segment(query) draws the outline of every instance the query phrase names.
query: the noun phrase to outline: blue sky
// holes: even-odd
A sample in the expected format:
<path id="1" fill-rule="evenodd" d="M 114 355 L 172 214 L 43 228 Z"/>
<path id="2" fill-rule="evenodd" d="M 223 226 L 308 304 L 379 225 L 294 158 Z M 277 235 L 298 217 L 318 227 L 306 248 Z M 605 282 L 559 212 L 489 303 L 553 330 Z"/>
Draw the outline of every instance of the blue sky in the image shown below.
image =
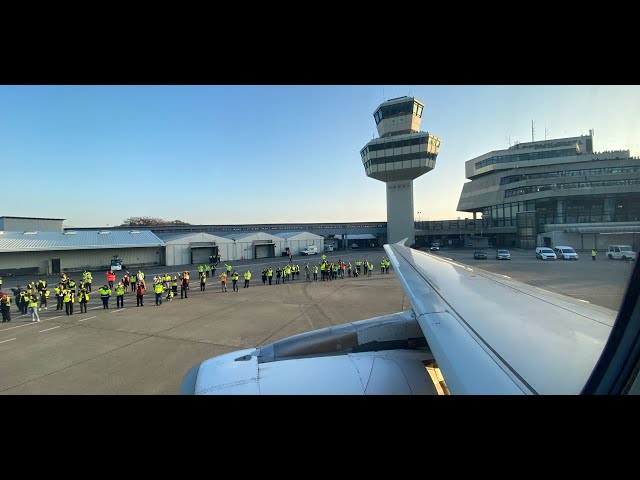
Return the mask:
<path id="1" fill-rule="evenodd" d="M 508 147 L 507 141 L 531 141 L 531 120 L 536 124 L 536 140 L 544 139 L 545 127 L 549 138 L 586 134 L 593 127 L 595 150 L 629 149 L 634 156 L 640 155 L 640 86 L 454 86 L 378 85 L 374 86 L 0 86 L 0 164 L 3 168 L 1 215 L 67 218 L 65 226 L 116 226 L 129 216 L 151 216 L 194 223 L 258 223 L 386 220 L 385 184 L 366 177 L 358 151 L 377 134 L 372 114 L 382 100 L 412 94 L 426 104 L 421 128 L 443 139 L 435 169 L 414 181 L 414 207 L 422 219 L 445 219 L 469 216 L 455 210 L 464 181 L 464 161 L 489 151 Z"/>

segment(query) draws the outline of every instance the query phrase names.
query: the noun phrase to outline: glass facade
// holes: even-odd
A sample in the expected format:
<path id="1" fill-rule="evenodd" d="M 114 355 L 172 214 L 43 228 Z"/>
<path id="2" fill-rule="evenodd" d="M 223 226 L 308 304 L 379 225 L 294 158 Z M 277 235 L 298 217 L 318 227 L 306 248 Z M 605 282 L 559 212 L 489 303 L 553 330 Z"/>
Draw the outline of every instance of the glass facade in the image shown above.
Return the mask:
<path id="1" fill-rule="evenodd" d="M 485 167 L 489 165 L 505 163 L 531 161 L 562 157 L 579 155 L 581 151 L 576 147 L 566 149 L 542 151 L 537 152 L 521 153 L 490 157 L 484 160 L 475 163 L 475 168 L 478 169 Z"/>
<path id="2" fill-rule="evenodd" d="M 530 174 L 509 175 L 501 178 L 500 184 L 502 185 L 522 181 L 539 179 L 578 176 L 613 174 L 640 172 L 640 165 L 636 166 L 612 167 L 565 170 L 550 172 Z"/>
<path id="3" fill-rule="evenodd" d="M 436 148 L 439 148 L 441 141 L 430 135 L 423 135 L 418 137 L 382 142 L 369 145 L 361 150 L 361 157 L 365 157 L 368 152 L 379 151 L 383 150 L 423 145 L 432 145 Z M 400 150 L 397 154 L 401 154 Z"/>
<path id="4" fill-rule="evenodd" d="M 436 154 L 424 151 L 415 153 L 401 154 L 391 156 L 372 159 L 364 163 L 364 168 L 369 168 L 373 165 L 379 165 L 398 162 L 402 162 L 414 160 L 435 160 L 437 156 Z M 405 168 L 409 168 L 415 165 L 409 165 Z M 416 164 L 415 167 L 420 166 Z"/>
<path id="5" fill-rule="evenodd" d="M 484 208 L 482 221 L 485 228 L 494 227 L 505 227 L 516 226 L 516 217 L 518 212 L 529 211 L 536 211 L 539 225 L 550 224 L 583 223 L 616 222 L 623 222 L 640 221 L 640 195 L 617 195 L 613 196 L 595 195 L 575 196 L 567 198 L 538 199 L 521 202 L 512 202 Z"/>
<path id="6" fill-rule="evenodd" d="M 529 194 L 553 190 L 558 190 L 580 188 L 608 187 L 611 186 L 621 186 L 640 185 L 640 179 L 618 179 L 616 180 L 593 181 L 564 183 L 558 183 L 530 186 L 526 186 L 505 190 L 505 198 Z"/>
<path id="7" fill-rule="evenodd" d="M 421 118 L 423 110 L 423 106 L 414 101 L 408 101 L 406 102 L 383 106 L 374 113 L 374 118 L 377 125 L 384 119 L 402 115 L 415 115 Z"/>

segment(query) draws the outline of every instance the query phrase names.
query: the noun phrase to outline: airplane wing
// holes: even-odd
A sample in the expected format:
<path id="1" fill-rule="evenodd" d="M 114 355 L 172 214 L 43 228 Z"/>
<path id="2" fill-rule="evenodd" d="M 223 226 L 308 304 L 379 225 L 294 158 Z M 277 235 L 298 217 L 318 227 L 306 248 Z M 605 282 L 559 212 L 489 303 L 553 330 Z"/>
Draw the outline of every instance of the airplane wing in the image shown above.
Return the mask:
<path id="1" fill-rule="evenodd" d="M 185 374 L 180 390 L 180 394 L 433 394 L 446 393 L 437 374 L 441 373 L 451 394 L 579 394 L 588 379 L 604 347 L 616 317 L 616 312 L 515 281 L 506 276 L 494 274 L 404 246 L 400 243 L 384 246 L 411 305 L 412 310 L 299 334 L 258 348 L 232 352 L 209 359 L 193 367 Z M 435 364 L 440 370 L 434 373 Z"/>
<path id="2" fill-rule="evenodd" d="M 616 317 L 616 312 L 513 280 L 506 276 L 495 274 L 400 245 L 395 243 L 384 247 L 400 280 L 428 344 L 452 394 L 576 394 L 580 393 L 602 352 Z"/>

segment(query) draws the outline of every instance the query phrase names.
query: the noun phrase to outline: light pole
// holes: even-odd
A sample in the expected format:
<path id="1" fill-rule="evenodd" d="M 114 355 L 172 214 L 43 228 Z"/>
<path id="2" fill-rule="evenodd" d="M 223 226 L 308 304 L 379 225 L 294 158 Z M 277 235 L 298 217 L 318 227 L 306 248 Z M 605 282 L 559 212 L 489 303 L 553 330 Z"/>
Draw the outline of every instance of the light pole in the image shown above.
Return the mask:
<path id="1" fill-rule="evenodd" d="M 421 220 L 420 216 L 422 212 L 419 211 L 417 212 L 418 216 L 418 222 L 422 221 Z"/>

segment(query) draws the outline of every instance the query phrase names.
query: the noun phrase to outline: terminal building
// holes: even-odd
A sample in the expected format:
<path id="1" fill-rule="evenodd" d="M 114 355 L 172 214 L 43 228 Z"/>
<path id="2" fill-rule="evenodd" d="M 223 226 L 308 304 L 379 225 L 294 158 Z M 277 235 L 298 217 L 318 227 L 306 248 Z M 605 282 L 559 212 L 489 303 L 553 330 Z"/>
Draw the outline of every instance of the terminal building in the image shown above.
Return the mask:
<path id="1" fill-rule="evenodd" d="M 538 246 L 570 245 L 580 250 L 603 249 L 609 244 L 621 243 L 637 245 L 637 238 L 640 233 L 640 158 L 631 156 L 629 150 L 594 152 L 593 131 L 588 135 L 515 144 L 508 149 L 492 151 L 465 162 L 465 175 L 470 181 L 463 185 L 457 210 L 473 214 L 473 220 L 464 220 L 465 225 L 471 225 L 472 235 L 490 236 L 495 246 L 509 246 L 532 249 Z M 482 214 L 481 221 L 477 217 L 478 212 Z M 423 234 L 425 225 L 419 225 Z"/>

